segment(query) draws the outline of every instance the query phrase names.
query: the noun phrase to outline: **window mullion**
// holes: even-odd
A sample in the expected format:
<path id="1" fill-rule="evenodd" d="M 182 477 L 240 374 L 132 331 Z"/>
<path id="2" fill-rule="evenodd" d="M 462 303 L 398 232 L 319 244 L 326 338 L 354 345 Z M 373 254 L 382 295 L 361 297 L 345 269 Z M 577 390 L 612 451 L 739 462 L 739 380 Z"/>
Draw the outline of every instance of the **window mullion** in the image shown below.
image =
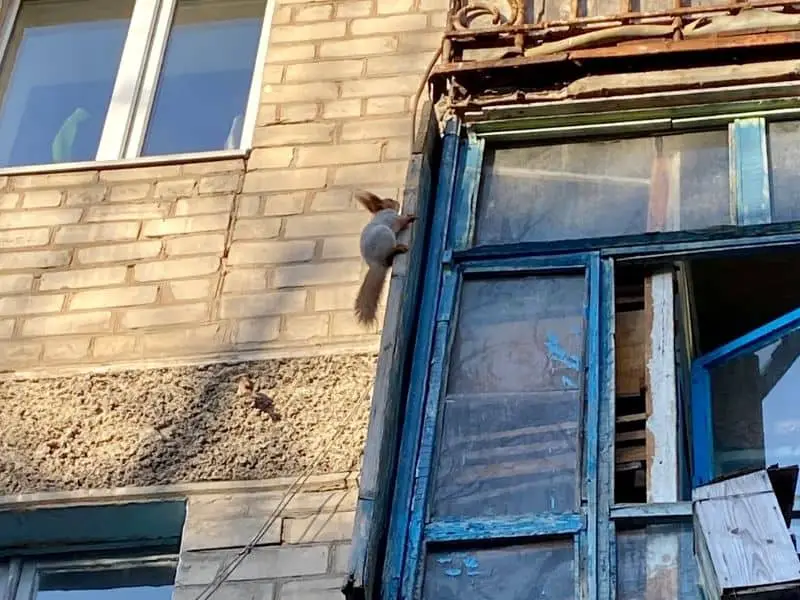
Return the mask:
<path id="1" fill-rule="evenodd" d="M 771 207 L 769 183 L 765 119 L 761 117 L 740 119 L 729 124 L 729 140 L 731 188 L 735 205 L 736 221 L 738 225 L 748 225 L 769 224 L 771 220 Z"/>
<path id="2" fill-rule="evenodd" d="M 123 158 L 134 158 L 138 156 L 143 146 L 151 112 L 155 99 L 159 77 L 170 31 L 177 0 L 161 0 L 160 5 L 155 12 L 155 17 L 153 21 L 155 29 L 152 38 L 152 43 L 143 66 L 143 73 L 141 80 L 140 92 L 135 102 L 132 121 L 127 139 L 124 145 Z M 137 3 L 144 1 L 155 3 L 159 0 L 138 0 Z"/>
<path id="3" fill-rule="evenodd" d="M 121 57 L 119 67 L 96 156 L 96 160 L 101 161 L 117 160 L 123 157 L 129 129 L 133 121 L 135 107 L 147 55 L 147 51 L 151 41 L 161 0 L 137 0 L 132 14 L 127 36 Z"/>
<path id="4" fill-rule="evenodd" d="M 10 0 L 7 2 L 3 2 L 3 9 L 0 13 L 0 17 L 2 17 L 2 27 L 0 30 L 0 57 L 5 57 L 6 53 L 21 4 L 21 0 Z"/>

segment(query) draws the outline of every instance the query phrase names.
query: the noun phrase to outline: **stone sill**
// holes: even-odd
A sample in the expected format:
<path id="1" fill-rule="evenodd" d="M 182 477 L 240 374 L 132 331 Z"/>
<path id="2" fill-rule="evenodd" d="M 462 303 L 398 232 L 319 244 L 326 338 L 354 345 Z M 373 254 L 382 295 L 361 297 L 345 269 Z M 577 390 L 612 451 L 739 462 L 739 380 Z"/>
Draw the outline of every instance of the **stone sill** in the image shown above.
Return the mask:
<path id="1" fill-rule="evenodd" d="M 247 481 L 215 481 L 101 489 L 93 489 L 57 492 L 41 492 L 0 496 L 0 511 L 13 510 L 27 510 L 39 508 L 75 505 L 111 504 L 183 498 L 199 495 L 276 492 L 281 492 L 296 486 L 303 475 L 299 476 Z M 310 476 L 302 483 L 297 491 L 308 492 L 321 492 L 337 490 L 357 489 L 359 471 L 344 472 Z"/>
<path id="2" fill-rule="evenodd" d="M 235 159 L 246 159 L 250 155 L 250 150 L 226 150 L 224 151 L 202 152 L 122 159 L 107 161 L 89 161 L 10 167 L 0 168 L 0 176 L 33 175 L 40 175 L 80 171 L 103 170 L 192 163 L 205 162 L 212 162 Z"/>

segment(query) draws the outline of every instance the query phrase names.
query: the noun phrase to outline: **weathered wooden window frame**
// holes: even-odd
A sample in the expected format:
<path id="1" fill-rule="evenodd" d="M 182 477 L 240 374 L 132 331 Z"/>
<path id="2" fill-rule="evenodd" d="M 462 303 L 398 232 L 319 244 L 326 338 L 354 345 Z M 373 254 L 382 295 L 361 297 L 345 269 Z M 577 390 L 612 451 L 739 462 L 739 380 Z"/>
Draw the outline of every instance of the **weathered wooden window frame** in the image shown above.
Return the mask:
<path id="1" fill-rule="evenodd" d="M 797 97 L 674 107 L 625 111 L 615 122 L 601 122 L 614 113 L 591 113 L 482 122 L 466 127 L 454 118 L 446 126 L 433 216 L 415 346 L 399 450 L 395 489 L 391 510 L 381 590 L 383 600 L 418 599 L 420 594 L 428 477 L 435 440 L 438 393 L 449 333 L 449 319 L 454 309 L 455 279 L 453 271 L 458 265 L 481 264 L 489 268 L 493 261 L 529 261 L 546 269 L 575 256 L 591 257 L 590 295 L 597 299 L 597 325 L 585 331 L 588 348 L 598 341 L 599 364 L 586 372 L 584 440 L 595 462 L 586 466 L 589 492 L 586 528 L 581 530 L 583 559 L 586 583 L 579 598 L 615 598 L 615 523 L 648 524 L 691 521 L 691 503 L 682 500 L 689 495 L 679 470 L 692 460 L 675 453 L 676 489 L 672 496 L 648 504 L 615 505 L 613 500 L 614 448 L 614 261 L 659 262 L 749 248 L 800 244 L 800 223 L 769 223 L 770 203 L 765 119 L 786 120 L 800 119 L 800 102 Z M 701 129 L 728 124 L 732 206 L 737 225 L 702 231 L 681 231 L 601 239 L 572 240 L 560 242 L 526 242 L 470 247 L 484 146 L 487 141 L 556 140 L 635 133 L 656 135 Z M 531 524 L 517 535 L 536 536 L 537 525 Z M 677 446 L 684 429 L 680 426 L 670 443 Z"/>

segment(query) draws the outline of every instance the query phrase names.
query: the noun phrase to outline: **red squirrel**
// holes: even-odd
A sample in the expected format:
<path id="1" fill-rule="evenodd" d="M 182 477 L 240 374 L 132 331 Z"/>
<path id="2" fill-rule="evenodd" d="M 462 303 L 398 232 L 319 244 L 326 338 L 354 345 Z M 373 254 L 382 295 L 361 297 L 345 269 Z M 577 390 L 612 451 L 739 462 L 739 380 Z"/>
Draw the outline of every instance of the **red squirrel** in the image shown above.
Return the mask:
<path id="1" fill-rule="evenodd" d="M 376 320 L 377 307 L 384 284 L 387 272 L 392 265 L 395 256 L 408 251 L 407 245 L 397 243 L 397 234 L 409 226 L 417 217 L 412 214 L 403 215 L 399 214 L 400 205 L 397 201 L 389 198 L 381 198 L 369 192 L 357 191 L 356 197 L 366 209 L 370 211 L 374 216 L 362 231 L 360 241 L 360 254 L 369 267 L 356 298 L 354 308 L 356 318 L 363 325 L 372 325 Z"/>

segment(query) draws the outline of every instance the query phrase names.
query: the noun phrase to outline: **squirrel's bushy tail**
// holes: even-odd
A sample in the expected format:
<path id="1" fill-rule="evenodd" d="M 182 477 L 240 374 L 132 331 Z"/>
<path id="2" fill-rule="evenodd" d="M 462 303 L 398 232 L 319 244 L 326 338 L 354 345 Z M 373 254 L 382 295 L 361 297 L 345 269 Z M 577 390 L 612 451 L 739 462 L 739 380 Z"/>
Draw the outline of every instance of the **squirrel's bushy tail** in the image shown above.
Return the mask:
<path id="1" fill-rule="evenodd" d="M 371 265 L 368 270 L 358 292 L 355 302 L 354 310 L 357 319 L 361 324 L 370 325 L 376 321 L 376 316 L 379 299 L 383 289 L 388 268 L 383 266 Z"/>

